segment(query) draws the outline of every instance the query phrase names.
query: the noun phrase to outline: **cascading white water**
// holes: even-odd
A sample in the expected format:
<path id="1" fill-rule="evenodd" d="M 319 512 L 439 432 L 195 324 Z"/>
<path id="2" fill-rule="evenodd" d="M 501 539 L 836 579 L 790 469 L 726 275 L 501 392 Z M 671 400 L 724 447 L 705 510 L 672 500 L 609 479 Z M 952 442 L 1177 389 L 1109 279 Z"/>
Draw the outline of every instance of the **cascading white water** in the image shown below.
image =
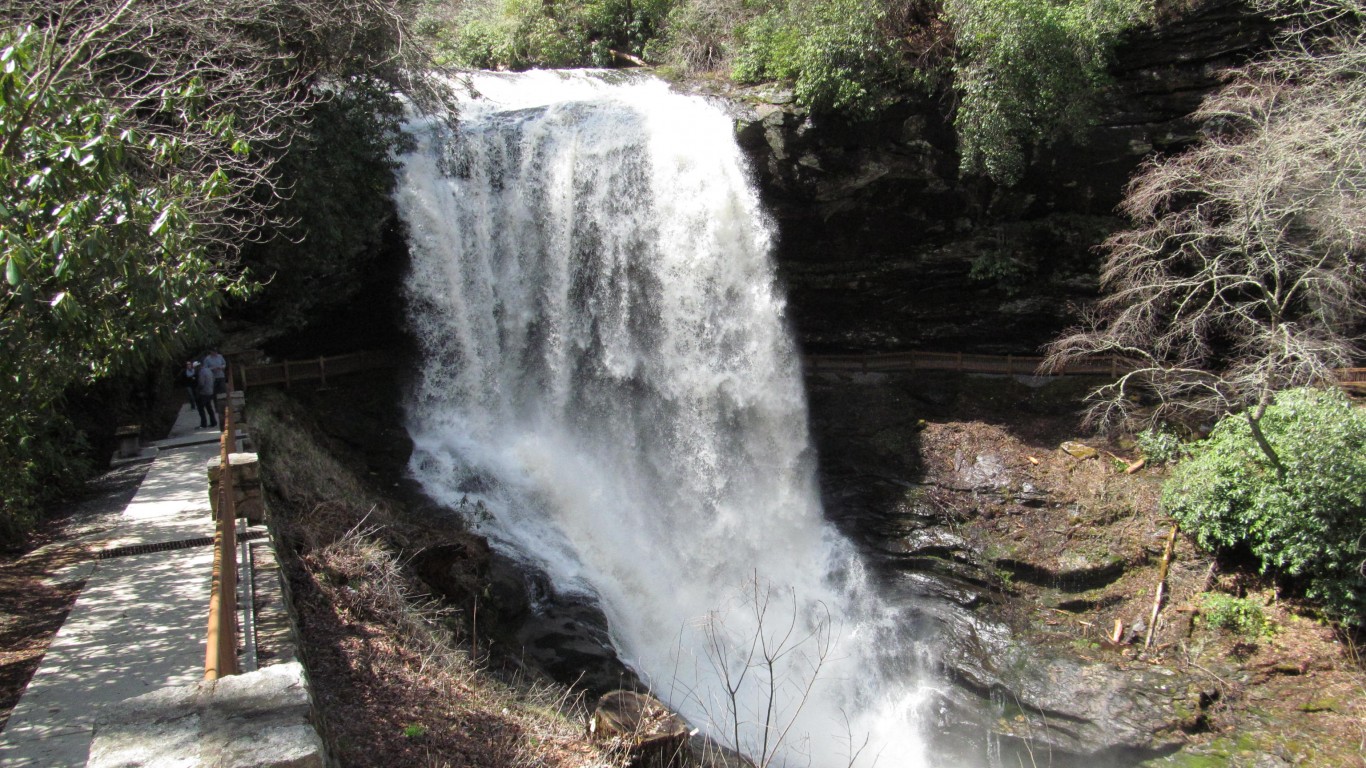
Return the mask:
<path id="1" fill-rule="evenodd" d="M 408 126 L 419 146 L 403 158 L 397 202 L 410 231 L 413 265 L 407 284 L 411 319 L 426 358 L 408 420 L 415 447 L 411 469 L 429 495 L 450 505 L 483 502 L 477 525 L 498 547 L 547 571 L 559 590 L 593 595 L 605 610 L 619 654 L 692 723 L 751 755 L 779 754 L 776 764 L 863 765 L 920 766 L 925 762 L 916 724 L 922 694 L 911 650 L 900 646 L 896 615 L 870 594 L 854 549 L 821 518 L 800 373 L 770 255 L 770 233 L 727 118 L 700 98 L 678 95 L 653 78 L 539 72 L 478 76 L 454 134 L 439 120 L 415 121 Z"/>

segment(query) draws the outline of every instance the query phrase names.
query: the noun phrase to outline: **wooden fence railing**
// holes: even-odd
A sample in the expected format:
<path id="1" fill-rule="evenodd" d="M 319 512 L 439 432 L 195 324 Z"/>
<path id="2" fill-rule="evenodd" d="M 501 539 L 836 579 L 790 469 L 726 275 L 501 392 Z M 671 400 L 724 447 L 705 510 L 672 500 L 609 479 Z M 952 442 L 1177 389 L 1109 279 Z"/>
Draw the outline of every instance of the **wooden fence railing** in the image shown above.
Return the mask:
<path id="1" fill-rule="evenodd" d="M 1366 368 L 1345 368 L 1338 370 L 1338 382 L 1340 387 L 1352 394 L 1359 395 L 1366 394 Z"/>
<path id="2" fill-rule="evenodd" d="M 805 367 L 810 371 L 862 372 L 928 370 L 940 370 L 979 373 L 1034 375 L 1045 358 L 1038 356 L 1016 355 L 995 355 L 914 351 L 855 355 L 812 355 L 805 358 Z M 1129 369 L 1129 364 L 1117 356 L 1099 356 L 1072 364 L 1050 375 L 1116 375 Z"/>
<path id="3" fill-rule="evenodd" d="M 396 354 L 386 351 L 370 351 L 330 357 L 243 366 L 238 366 L 238 384 L 244 390 L 252 386 L 260 386 L 282 384 L 287 387 L 297 382 L 318 381 L 325 387 L 328 376 L 338 376 L 355 372 L 395 366 L 399 362 Z"/>
<path id="4" fill-rule="evenodd" d="M 916 370 L 942 370 L 975 373 L 1037 375 L 1037 369 L 1045 358 L 1038 356 L 993 355 L 910 351 L 893 353 L 875 353 L 856 355 L 819 355 L 807 356 L 804 361 L 807 370 L 813 372 L 900 372 Z M 1070 375 L 1100 375 L 1116 377 L 1121 373 L 1131 370 L 1131 365 L 1122 358 L 1115 356 L 1098 356 L 1069 364 L 1064 369 L 1046 374 L 1051 376 Z M 1349 394 L 1366 396 L 1366 368 L 1343 368 L 1336 371 L 1338 385 Z"/>
<path id="5" fill-rule="evenodd" d="M 804 358 L 804 365 L 809 372 L 894 372 L 920 370 L 935 370 L 1012 375 L 1036 375 L 1045 357 L 1026 355 L 993 355 L 953 352 L 906 351 L 889 353 L 810 355 Z M 337 356 L 237 367 L 239 387 L 283 384 L 287 387 L 296 382 L 319 381 L 325 386 L 327 378 L 355 372 L 396 366 L 399 362 L 397 354 L 387 351 L 370 351 Z M 1098 356 L 1071 363 L 1063 369 L 1049 374 L 1056 376 L 1084 375 L 1117 377 L 1120 373 L 1130 370 L 1130 364 L 1119 356 Z M 1366 368 L 1345 368 L 1338 371 L 1338 383 L 1349 392 L 1366 395 Z"/>

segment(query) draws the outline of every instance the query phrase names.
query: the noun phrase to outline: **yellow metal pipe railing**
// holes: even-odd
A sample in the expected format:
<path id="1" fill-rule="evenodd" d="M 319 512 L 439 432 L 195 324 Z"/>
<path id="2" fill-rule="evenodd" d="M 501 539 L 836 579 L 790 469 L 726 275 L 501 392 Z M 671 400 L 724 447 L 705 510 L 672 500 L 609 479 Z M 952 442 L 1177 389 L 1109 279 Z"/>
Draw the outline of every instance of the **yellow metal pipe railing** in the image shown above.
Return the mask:
<path id="1" fill-rule="evenodd" d="M 205 680 L 212 680 L 239 673 L 237 657 L 237 580 L 235 491 L 233 483 L 230 456 L 235 430 L 232 402 L 232 378 L 228 375 L 226 385 L 226 398 L 221 420 L 223 430 L 220 442 L 220 463 L 212 586 L 210 599 L 205 667 Z"/>

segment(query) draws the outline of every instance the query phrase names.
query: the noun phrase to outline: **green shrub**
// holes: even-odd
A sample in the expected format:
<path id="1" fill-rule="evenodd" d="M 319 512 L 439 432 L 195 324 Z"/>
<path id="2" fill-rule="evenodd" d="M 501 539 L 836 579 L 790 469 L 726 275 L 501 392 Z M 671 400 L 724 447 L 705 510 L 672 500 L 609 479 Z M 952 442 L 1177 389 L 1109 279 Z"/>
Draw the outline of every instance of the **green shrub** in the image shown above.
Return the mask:
<path id="1" fill-rule="evenodd" d="M 1355 407 L 1340 392 L 1298 389 L 1280 392 L 1260 422 L 1263 433 L 1279 457 L 1285 471 L 1278 471 L 1257 445 L 1244 415 L 1223 418 L 1211 435 L 1177 466 L 1163 489 L 1162 507 L 1206 548 L 1245 548 L 1257 558 L 1263 571 L 1292 577 L 1329 611 L 1347 624 L 1361 624 L 1366 616 L 1366 411 Z"/>
<path id="2" fill-rule="evenodd" d="M 1190 449 L 1179 435 L 1166 426 L 1159 426 L 1143 430 L 1134 437 L 1143 456 L 1149 463 L 1154 464 L 1174 463 L 1189 454 Z"/>
<path id="3" fill-rule="evenodd" d="M 1246 638 L 1252 639 L 1269 634 L 1271 626 L 1267 621 L 1260 607 L 1252 601 L 1221 593 L 1211 593 L 1201 595 L 1201 609 L 1204 622 L 1211 626 L 1228 630 Z"/>

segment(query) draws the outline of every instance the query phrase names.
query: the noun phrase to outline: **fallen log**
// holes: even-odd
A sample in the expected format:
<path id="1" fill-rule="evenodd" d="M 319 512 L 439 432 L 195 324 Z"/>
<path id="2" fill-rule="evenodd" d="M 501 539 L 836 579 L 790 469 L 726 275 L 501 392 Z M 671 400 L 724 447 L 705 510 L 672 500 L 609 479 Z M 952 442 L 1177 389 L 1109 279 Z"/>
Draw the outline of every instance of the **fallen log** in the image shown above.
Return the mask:
<path id="1" fill-rule="evenodd" d="M 1165 588 L 1171 560 L 1173 555 L 1175 539 L 1178 531 L 1178 524 L 1173 524 L 1165 547 L 1163 559 L 1161 566 L 1150 620 L 1144 644 L 1144 650 L 1150 649 L 1157 626 L 1157 622 L 1165 593 Z"/>

